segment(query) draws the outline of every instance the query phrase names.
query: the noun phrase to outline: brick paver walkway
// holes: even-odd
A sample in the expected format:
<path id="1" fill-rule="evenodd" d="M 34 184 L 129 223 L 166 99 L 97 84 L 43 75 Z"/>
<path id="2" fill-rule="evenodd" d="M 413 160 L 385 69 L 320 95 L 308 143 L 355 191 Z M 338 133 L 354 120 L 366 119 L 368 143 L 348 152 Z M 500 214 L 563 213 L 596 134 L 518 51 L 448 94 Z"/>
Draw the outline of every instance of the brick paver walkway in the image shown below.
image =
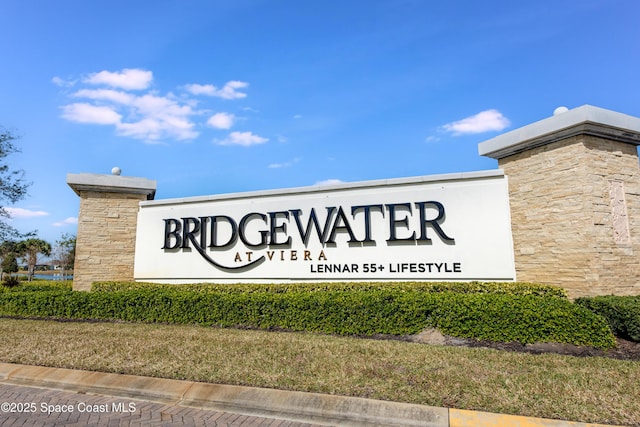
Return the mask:
<path id="1" fill-rule="evenodd" d="M 125 398 L 117 398 L 30 387 L 0 384 L 0 427 L 34 427 L 65 426 L 69 427 L 104 426 L 191 426 L 294 427 L 316 427 L 315 425 L 271 418 L 247 416 L 238 414 L 170 405 Z"/>

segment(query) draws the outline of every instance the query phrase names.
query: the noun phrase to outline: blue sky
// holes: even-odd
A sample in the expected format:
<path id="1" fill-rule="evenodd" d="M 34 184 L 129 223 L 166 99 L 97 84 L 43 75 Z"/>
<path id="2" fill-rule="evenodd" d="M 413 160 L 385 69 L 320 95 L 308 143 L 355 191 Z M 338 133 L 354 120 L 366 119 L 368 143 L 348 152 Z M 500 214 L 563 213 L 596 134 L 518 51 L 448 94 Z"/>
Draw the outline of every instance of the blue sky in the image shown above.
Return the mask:
<path id="1" fill-rule="evenodd" d="M 108 173 L 118 165 L 125 175 L 157 180 L 157 199 L 313 185 L 335 179 L 345 182 L 493 169 L 498 162 L 477 155 L 477 143 L 551 115 L 556 106 L 576 107 L 589 104 L 640 117 L 640 3 L 635 0 L 521 1 L 339 0 L 310 1 L 278 0 L 98 1 L 0 0 L 0 125 L 18 134 L 21 153 L 9 157 L 10 166 L 24 169 L 31 185 L 28 197 L 11 207 L 13 226 L 23 231 L 37 229 L 40 237 L 53 243 L 64 233 L 75 233 L 79 200 L 66 183 L 66 173 Z"/>

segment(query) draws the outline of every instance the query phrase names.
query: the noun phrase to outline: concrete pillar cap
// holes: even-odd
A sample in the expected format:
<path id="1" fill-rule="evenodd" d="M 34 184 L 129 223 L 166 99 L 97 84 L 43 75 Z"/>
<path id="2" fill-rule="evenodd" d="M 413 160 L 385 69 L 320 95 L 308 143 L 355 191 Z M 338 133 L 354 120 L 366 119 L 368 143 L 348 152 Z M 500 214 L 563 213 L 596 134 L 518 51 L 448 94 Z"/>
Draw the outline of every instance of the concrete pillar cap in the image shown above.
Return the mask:
<path id="1" fill-rule="evenodd" d="M 531 124 L 495 137 L 479 144 L 478 149 L 480 155 L 499 159 L 574 136 L 581 134 L 586 134 L 635 145 L 640 145 L 640 118 L 589 105 L 583 106 L 568 110 Z"/>
<path id="2" fill-rule="evenodd" d="M 147 200 L 154 200 L 156 189 L 156 181 L 138 177 L 131 177 L 115 175 L 81 173 L 76 175 L 75 174 L 67 174 L 67 184 L 79 195 L 83 191 L 107 192 L 129 194 L 143 194 L 147 196 Z"/>

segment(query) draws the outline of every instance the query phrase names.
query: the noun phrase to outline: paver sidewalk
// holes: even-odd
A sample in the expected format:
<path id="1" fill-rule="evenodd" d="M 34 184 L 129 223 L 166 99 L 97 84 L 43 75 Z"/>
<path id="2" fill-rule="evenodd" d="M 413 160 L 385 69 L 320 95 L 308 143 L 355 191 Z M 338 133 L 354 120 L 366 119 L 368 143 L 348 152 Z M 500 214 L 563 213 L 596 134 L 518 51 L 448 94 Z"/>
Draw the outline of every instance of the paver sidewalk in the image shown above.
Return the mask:
<path id="1" fill-rule="evenodd" d="M 127 426 L 191 426 L 276 427 L 316 427 L 321 425 L 296 422 L 272 418 L 249 416 L 224 412 L 169 405 L 134 399 L 109 397 L 23 386 L 0 384 L 0 427 L 38 426 L 45 427 Z"/>

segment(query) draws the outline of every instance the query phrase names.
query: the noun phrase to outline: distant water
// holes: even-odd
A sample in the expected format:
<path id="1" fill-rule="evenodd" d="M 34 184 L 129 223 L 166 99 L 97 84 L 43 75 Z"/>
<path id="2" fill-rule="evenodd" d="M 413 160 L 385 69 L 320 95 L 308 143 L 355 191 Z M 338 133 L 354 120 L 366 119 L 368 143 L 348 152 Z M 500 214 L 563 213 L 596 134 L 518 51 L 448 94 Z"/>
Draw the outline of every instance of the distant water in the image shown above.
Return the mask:
<path id="1" fill-rule="evenodd" d="M 46 280 L 63 280 L 60 274 L 34 274 L 34 278 Z M 65 275 L 65 280 L 73 280 L 73 275 Z"/>

